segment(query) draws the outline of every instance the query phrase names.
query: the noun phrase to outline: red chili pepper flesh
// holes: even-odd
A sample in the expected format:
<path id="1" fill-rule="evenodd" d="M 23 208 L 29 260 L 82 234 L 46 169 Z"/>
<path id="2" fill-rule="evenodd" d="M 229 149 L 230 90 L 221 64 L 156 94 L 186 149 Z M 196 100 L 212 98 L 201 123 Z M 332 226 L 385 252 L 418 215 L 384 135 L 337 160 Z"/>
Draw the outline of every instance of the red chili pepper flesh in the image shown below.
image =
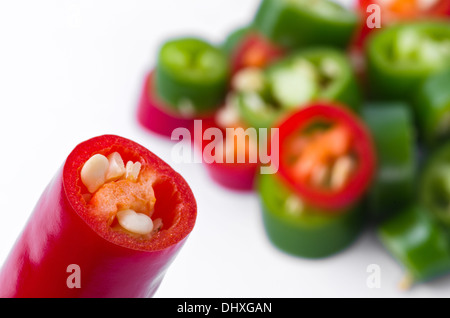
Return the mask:
<path id="1" fill-rule="evenodd" d="M 185 180 L 158 157 L 142 146 L 128 139 L 111 135 L 106 135 L 93 138 L 80 144 L 73 150 L 60 170 L 44 192 L 23 232 L 13 248 L 0 273 L 0 297 L 84 297 L 150 297 L 156 292 L 168 267 L 194 227 L 196 216 L 196 204 L 193 194 Z M 150 237 L 133 235 L 124 230 L 119 231 L 92 211 L 93 207 L 85 195 L 87 191 L 81 177 L 82 166 L 95 154 L 108 155 L 114 152 L 120 153 L 124 161 L 139 162 L 146 173 L 153 176 L 152 186 L 155 198 L 152 218 L 162 219 L 162 226 L 156 234 Z M 74 289 L 67 281 L 70 274 L 68 270 L 73 265 L 79 266 L 80 274 L 80 285 Z"/>
<path id="2" fill-rule="evenodd" d="M 304 201 L 311 205 L 331 212 L 340 211 L 351 206 L 358 201 L 369 186 L 375 169 L 375 152 L 371 136 L 366 128 L 355 115 L 339 105 L 331 105 L 327 103 L 318 103 L 306 107 L 286 118 L 279 126 L 280 154 L 281 158 L 279 172 Z"/>

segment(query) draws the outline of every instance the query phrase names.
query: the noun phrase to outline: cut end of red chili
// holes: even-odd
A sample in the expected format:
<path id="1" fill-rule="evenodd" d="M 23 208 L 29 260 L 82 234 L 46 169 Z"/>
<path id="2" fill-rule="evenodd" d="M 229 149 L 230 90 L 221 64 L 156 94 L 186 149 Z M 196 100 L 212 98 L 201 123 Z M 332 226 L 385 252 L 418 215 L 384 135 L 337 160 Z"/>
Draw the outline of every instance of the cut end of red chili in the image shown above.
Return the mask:
<path id="1" fill-rule="evenodd" d="M 374 148 L 371 137 L 361 122 L 349 111 L 337 105 L 317 104 L 306 107 L 290 116 L 279 126 L 280 134 L 280 173 L 296 191 L 302 199 L 311 205 L 329 211 L 341 211 L 359 201 L 370 184 L 375 166 L 375 157 Z"/>
<path id="2" fill-rule="evenodd" d="M 152 251 L 161 250 L 184 239 L 193 228 L 196 216 L 196 203 L 191 191 L 185 181 L 165 163 L 145 148 L 129 140 L 115 136 L 100 136 L 87 141 L 77 146 L 68 158 L 64 168 L 65 190 L 70 203 L 82 219 L 101 236 L 113 243 L 129 248 Z"/>

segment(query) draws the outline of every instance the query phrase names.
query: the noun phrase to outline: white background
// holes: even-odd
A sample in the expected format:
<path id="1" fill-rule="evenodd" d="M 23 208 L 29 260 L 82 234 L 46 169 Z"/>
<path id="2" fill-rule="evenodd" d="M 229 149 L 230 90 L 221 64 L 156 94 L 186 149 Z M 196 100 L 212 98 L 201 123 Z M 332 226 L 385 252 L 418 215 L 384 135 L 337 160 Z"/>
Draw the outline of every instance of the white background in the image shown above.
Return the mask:
<path id="1" fill-rule="evenodd" d="M 194 230 L 167 274 L 155 297 L 437 297 L 450 295 L 449 277 L 418 286 L 407 292 L 400 292 L 396 287 L 403 274 L 399 266 L 380 245 L 371 229 L 367 229 L 352 246 L 336 256 L 320 260 L 306 260 L 286 255 L 273 247 L 266 237 L 262 225 L 258 200 L 255 194 L 227 191 L 211 182 L 201 164 L 174 164 L 171 160 L 171 142 L 142 130 L 135 123 L 135 111 L 144 75 L 152 67 L 160 42 L 172 36 L 198 35 L 218 44 L 234 28 L 250 20 L 259 0 L 71 0 L 0 0 L 0 218 L 0 264 L 4 261 L 45 187 L 72 149 L 79 143 L 94 136 L 111 133 L 123 136 L 142 144 L 165 160 L 184 176 L 193 189 L 198 205 L 198 219 Z M 369 264 L 378 264 L 381 270 L 381 288 L 371 289 L 365 283 L 370 274 L 366 271 Z"/>

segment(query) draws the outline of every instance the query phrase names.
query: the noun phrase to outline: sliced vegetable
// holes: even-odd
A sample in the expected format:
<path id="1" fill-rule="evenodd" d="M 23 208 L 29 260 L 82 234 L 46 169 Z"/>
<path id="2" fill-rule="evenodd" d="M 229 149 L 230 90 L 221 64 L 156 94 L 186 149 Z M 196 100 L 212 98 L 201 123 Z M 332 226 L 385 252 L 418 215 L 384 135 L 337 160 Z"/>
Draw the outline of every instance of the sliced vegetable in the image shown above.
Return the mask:
<path id="1" fill-rule="evenodd" d="M 138 122 L 146 129 L 165 137 L 171 138 L 173 131 L 178 128 L 184 128 L 190 130 L 193 128 L 193 123 L 195 119 L 204 120 L 210 119 L 214 116 L 214 112 L 198 112 L 193 109 L 174 109 L 162 100 L 157 93 L 154 81 L 154 73 L 152 70 L 145 78 L 138 106 L 137 115 Z"/>
<path id="2" fill-rule="evenodd" d="M 263 0 L 258 10 L 253 23 L 254 27 L 274 42 L 286 48 L 292 49 L 318 45 L 333 46 L 339 48 L 346 48 L 351 39 L 358 23 L 358 19 L 355 13 L 334 2 L 326 0 Z"/>
<path id="3" fill-rule="evenodd" d="M 350 245 L 357 237 L 364 225 L 364 211 L 355 207 L 339 213 L 331 213 L 306 204 L 300 196 L 294 191 L 277 175 L 264 174 L 259 176 L 257 187 L 259 197 L 261 202 L 264 227 L 269 239 L 275 246 L 288 253 L 307 258 L 323 258 L 338 253 Z"/>
<path id="4" fill-rule="evenodd" d="M 222 121 L 219 125 L 215 120 L 207 120 L 202 122 L 202 136 L 204 136 L 204 140 L 197 140 L 196 146 L 202 153 L 207 172 L 216 183 L 230 190 L 243 191 L 253 191 L 256 176 L 260 165 L 259 158 L 249 158 L 250 147 L 256 155 L 255 147 L 258 147 L 258 137 L 254 138 L 247 137 L 242 138 L 237 135 L 232 136 L 227 135 L 226 128 L 220 128 L 223 126 L 230 128 L 241 128 L 233 125 L 236 115 L 232 114 L 233 110 L 226 107 L 218 118 Z M 225 136 L 225 140 L 215 140 L 215 137 L 206 133 L 211 129 L 219 132 L 221 136 Z"/>
<path id="5" fill-rule="evenodd" d="M 299 110 L 283 120 L 279 126 L 280 160 L 279 173 L 291 186 L 300 197 L 309 205 L 330 211 L 338 212 L 343 209 L 347 209 L 360 201 L 371 183 L 376 164 L 375 155 L 375 150 L 371 135 L 363 123 L 352 113 L 339 105 L 327 103 L 317 103 Z"/>
<path id="6" fill-rule="evenodd" d="M 222 104 L 226 94 L 229 72 L 229 66 L 227 57 L 220 49 L 216 48 L 203 40 L 195 38 L 181 38 L 168 41 L 161 47 L 158 58 L 155 75 L 156 87 L 158 94 L 169 106 L 182 112 L 186 109 L 191 109 L 193 113 L 209 111 L 218 107 Z"/>
<path id="7" fill-rule="evenodd" d="M 231 53 L 231 73 L 235 74 L 239 71 L 246 68 L 253 68 L 262 69 L 266 67 L 281 58 L 286 54 L 284 49 L 273 43 L 257 31 L 250 29 L 252 30 L 241 31 L 244 33 L 236 35 L 242 37 L 238 40 L 234 40 L 237 42 Z"/>
<path id="8" fill-rule="evenodd" d="M 373 137 L 376 149 L 377 159 L 377 168 L 373 182 L 367 196 L 368 208 L 377 219 L 385 219 L 411 203 L 416 193 L 416 179 L 417 169 L 415 128 L 410 108 L 407 104 L 401 103 L 389 102 L 387 103 L 371 103 L 365 106 L 362 112 L 363 118 L 370 130 Z"/>
<path id="9" fill-rule="evenodd" d="M 450 67 L 450 22 L 415 22 L 389 27 L 375 33 L 368 43 L 367 50 L 367 67 L 369 94 L 375 99 L 412 101 L 411 97 L 425 79 L 432 74 Z"/>
<path id="10" fill-rule="evenodd" d="M 357 9 L 360 13 L 362 22 L 356 38 L 356 42 L 357 47 L 362 48 L 365 44 L 367 39 L 370 34 L 391 25 L 408 21 L 412 22 L 420 20 L 441 19 L 450 16 L 450 2 L 447 0 L 359 0 L 357 3 Z M 368 26 L 375 21 L 381 24 L 378 27 Z M 374 3 L 379 11 L 374 11 Z"/>
<path id="11" fill-rule="evenodd" d="M 420 186 L 421 198 L 423 203 L 429 211 L 448 227 L 450 227 L 450 144 L 447 140 L 445 144 L 435 150 L 430 157 L 426 161 Z"/>
<path id="12" fill-rule="evenodd" d="M 196 202 L 191 190 L 183 178 L 160 159 L 143 147 L 125 138 L 105 134 L 81 143 L 71 152 L 63 166 L 44 192 L 24 230 L 13 248 L 0 273 L 0 298 L 23 297 L 53 298 L 68 297 L 97 298 L 150 297 L 156 292 L 169 266 L 193 229 L 196 217 Z M 75 289 L 72 285 L 72 279 L 78 275 L 79 284 Z M 78 273 L 71 272 L 71 268 L 78 268 Z"/>
<path id="13" fill-rule="evenodd" d="M 383 223 L 378 230 L 380 238 L 383 244 L 397 261 L 405 268 L 406 272 L 405 274 L 406 280 L 401 281 L 401 288 L 407 288 L 416 282 L 427 281 L 450 272 L 450 246 L 447 234 L 441 225 L 424 206 L 414 205 L 402 210 L 397 214 Z"/>
<path id="14" fill-rule="evenodd" d="M 360 106 L 361 98 L 357 83 L 348 60 L 341 52 L 330 48 L 315 48 L 302 51 L 291 56 L 281 59 L 264 70 L 257 68 L 246 68 L 241 70 L 233 76 L 232 86 L 233 90 L 228 99 L 225 109 L 216 115 L 223 118 L 223 113 L 234 114 L 234 124 L 227 121 L 227 125 L 260 128 L 269 128 L 287 112 L 300 108 L 313 101 L 318 100 L 338 101 L 358 112 Z M 219 118 L 219 124 L 224 121 Z"/>
<path id="15" fill-rule="evenodd" d="M 341 51 L 330 48 L 317 47 L 303 50 L 289 57 L 278 62 L 268 69 L 269 82 L 274 98 L 279 102 L 282 107 L 291 108 L 296 108 L 306 103 L 317 99 L 340 102 L 357 112 L 359 110 L 361 102 L 361 95 L 353 69 L 349 60 Z"/>
<path id="16" fill-rule="evenodd" d="M 450 137 L 450 68 L 449 70 L 436 74 L 425 80 L 425 81 L 419 88 L 415 102 L 415 110 L 417 114 L 417 118 L 421 139 L 429 146 L 434 146 L 438 145 L 446 140 Z"/>

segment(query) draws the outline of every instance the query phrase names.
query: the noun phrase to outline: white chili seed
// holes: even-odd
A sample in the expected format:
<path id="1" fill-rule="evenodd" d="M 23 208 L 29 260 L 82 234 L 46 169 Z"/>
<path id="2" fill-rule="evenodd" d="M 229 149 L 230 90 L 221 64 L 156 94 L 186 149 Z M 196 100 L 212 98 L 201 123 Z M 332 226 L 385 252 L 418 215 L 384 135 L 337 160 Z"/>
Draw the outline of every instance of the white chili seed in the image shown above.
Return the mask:
<path id="1" fill-rule="evenodd" d="M 239 122 L 240 117 L 239 112 L 236 105 L 237 101 L 236 100 L 236 96 L 233 94 L 229 94 L 227 97 L 226 105 L 217 111 L 216 120 L 219 125 L 223 128 L 233 127 L 237 125 Z"/>
<path id="2" fill-rule="evenodd" d="M 128 161 L 126 166 L 126 170 L 125 177 L 127 180 L 134 181 L 134 182 L 137 181 L 140 172 L 141 166 L 142 166 L 140 162 L 137 162 L 133 163 L 132 161 Z"/>
<path id="3" fill-rule="evenodd" d="M 336 160 L 333 166 L 331 174 L 330 185 L 332 189 L 339 189 L 345 185 L 349 178 L 354 168 L 355 164 L 353 159 L 349 156 L 345 156 Z"/>
<path id="4" fill-rule="evenodd" d="M 120 225 L 125 229 L 133 233 L 143 235 L 151 233 L 153 229 L 153 222 L 151 218 L 145 214 L 135 212 L 134 210 L 129 209 L 120 211 L 116 215 L 117 219 Z"/>
<path id="5" fill-rule="evenodd" d="M 114 181 L 122 177 L 125 173 L 125 167 L 124 163 L 120 154 L 116 152 L 114 152 L 108 156 L 109 165 L 108 170 L 106 176 L 106 182 Z"/>
<path id="6" fill-rule="evenodd" d="M 90 193 L 94 193 L 96 191 L 105 183 L 106 179 L 106 173 L 108 169 L 109 165 L 108 159 L 104 156 L 100 154 L 96 154 L 89 159 L 83 166 L 81 173 L 81 179 L 83 183 L 86 187 Z"/>
<path id="7" fill-rule="evenodd" d="M 316 186 L 323 186 L 327 181 L 329 177 L 330 169 L 325 165 L 319 165 L 314 168 L 311 175 L 311 179 L 312 183 Z"/>
<path id="8" fill-rule="evenodd" d="M 262 90 L 264 86 L 264 77 L 263 73 L 260 69 L 256 68 L 245 68 L 237 73 L 234 77 L 232 83 L 233 87 L 236 91 L 245 92 L 253 92 Z"/>

